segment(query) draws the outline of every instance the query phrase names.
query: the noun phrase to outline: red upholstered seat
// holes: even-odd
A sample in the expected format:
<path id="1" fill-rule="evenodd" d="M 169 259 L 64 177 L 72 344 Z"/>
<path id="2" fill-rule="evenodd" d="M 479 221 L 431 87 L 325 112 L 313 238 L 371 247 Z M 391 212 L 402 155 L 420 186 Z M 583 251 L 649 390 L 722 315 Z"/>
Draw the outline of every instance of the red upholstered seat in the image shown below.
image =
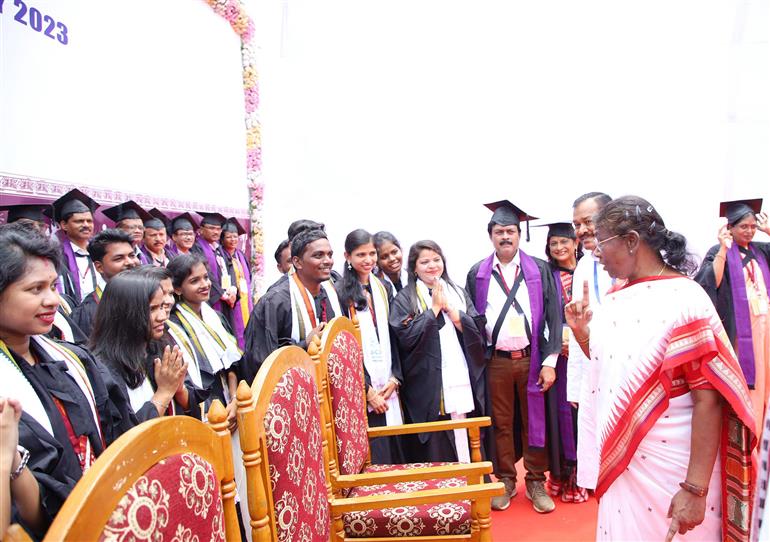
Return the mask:
<path id="1" fill-rule="evenodd" d="M 264 426 L 270 462 L 270 473 L 278 541 L 329 541 L 330 523 L 321 440 L 321 422 L 315 384 L 309 374 L 301 368 L 295 367 L 290 369 L 281 377 L 272 394 L 264 420 Z"/>
<path id="2" fill-rule="evenodd" d="M 329 387 L 332 400 L 332 410 L 341 475 L 361 473 L 369 458 L 369 444 L 368 440 L 364 382 L 362 373 L 363 363 L 363 354 L 359 344 L 354 335 L 347 331 L 342 331 L 335 337 L 327 360 Z"/>
<path id="3" fill-rule="evenodd" d="M 190 542 L 194 540 L 205 541 L 225 541 L 222 501 L 219 482 L 212 466 L 198 455 L 186 453 L 170 456 L 160 461 L 134 482 L 119 502 L 104 528 L 100 540 L 127 542 L 155 541 Z"/>

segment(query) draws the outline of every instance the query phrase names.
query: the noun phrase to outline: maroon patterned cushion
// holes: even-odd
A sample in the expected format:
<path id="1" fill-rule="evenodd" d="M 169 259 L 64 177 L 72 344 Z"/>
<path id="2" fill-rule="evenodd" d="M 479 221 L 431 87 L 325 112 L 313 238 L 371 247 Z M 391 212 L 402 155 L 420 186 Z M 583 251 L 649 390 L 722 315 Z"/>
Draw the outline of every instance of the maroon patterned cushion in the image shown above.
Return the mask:
<path id="1" fill-rule="evenodd" d="M 120 501 L 103 530 L 100 540 L 120 542 L 160 541 L 167 540 L 172 542 L 225 541 L 222 501 L 219 482 L 211 465 L 195 454 L 186 453 L 169 457 L 156 464 L 134 483 Z"/>
<path id="2" fill-rule="evenodd" d="M 352 512 L 343 515 L 346 535 L 353 538 L 396 536 L 427 536 L 469 534 L 471 525 L 470 509 L 471 505 L 468 501 L 408 506 L 361 512 Z M 464 478 L 450 478 L 436 480 L 410 481 L 353 488 L 348 497 L 358 497 L 464 486 L 466 483 Z M 367 472 L 394 470 L 401 470 L 431 466 L 443 465 L 448 463 L 413 463 L 398 465 L 372 465 L 367 468 Z"/>
<path id="3" fill-rule="evenodd" d="M 278 541 L 329 542 L 330 525 L 321 440 L 321 423 L 314 381 L 305 370 L 295 367 L 287 371 L 276 386 L 264 420 L 266 435 Z"/>
<path id="4" fill-rule="evenodd" d="M 364 383 L 363 376 L 363 353 L 357 340 L 350 332 L 343 331 L 334 338 L 327 361 L 334 422 L 337 441 L 338 460 L 340 473 L 344 475 L 361 473 L 369 454 Z"/>

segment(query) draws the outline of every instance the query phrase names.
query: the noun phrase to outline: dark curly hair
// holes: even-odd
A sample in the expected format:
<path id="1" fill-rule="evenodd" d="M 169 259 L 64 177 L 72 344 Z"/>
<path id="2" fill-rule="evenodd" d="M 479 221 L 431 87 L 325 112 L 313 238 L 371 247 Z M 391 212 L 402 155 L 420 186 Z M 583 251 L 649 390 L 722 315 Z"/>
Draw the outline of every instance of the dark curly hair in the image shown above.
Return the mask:
<path id="1" fill-rule="evenodd" d="M 697 269 L 697 262 L 692 254 L 688 251 L 686 238 L 681 234 L 667 229 L 663 219 L 650 202 L 638 196 L 628 195 L 613 200 L 605 205 L 597 214 L 594 220 L 597 228 L 604 228 L 614 235 L 624 235 L 634 231 L 639 235 L 641 240 L 652 249 L 660 253 L 663 260 L 669 266 L 686 275 L 692 275 Z"/>

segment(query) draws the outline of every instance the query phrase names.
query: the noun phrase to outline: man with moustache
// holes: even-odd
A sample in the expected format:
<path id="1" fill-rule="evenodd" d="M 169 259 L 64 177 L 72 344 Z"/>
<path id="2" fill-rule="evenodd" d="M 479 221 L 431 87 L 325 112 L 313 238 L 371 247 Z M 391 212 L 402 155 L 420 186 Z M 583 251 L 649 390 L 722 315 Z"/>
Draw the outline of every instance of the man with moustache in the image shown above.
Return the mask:
<path id="1" fill-rule="evenodd" d="M 170 224 L 169 219 L 162 212 L 155 208 L 149 211 L 151 218 L 144 221 L 143 247 L 142 250 L 148 262 L 154 266 L 159 267 L 164 267 L 169 263 L 169 258 L 166 252 L 167 234 L 167 228 Z"/>
<path id="2" fill-rule="evenodd" d="M 139 265 L 132 243 L 132 238 L 124 231 L 117 229 L 107 229 L 98 233 L 88 244 L 88 252 L 97 270 L 106 284 L 116 275 L 125 270 L 133 268 Z M 72 319 L 87 336 L 91 335 L 97 309 L 102 296 L 103 288 L 98 285 L 96 289 L 84 298 L 80 305 L 73 310 Z"/>
<path id="3" fill-rule="evenodd" d="M 245 332 L 245 349 L 244 359 L 249 370 L 255 374 L 262 362 L 278 347 L 293 344 L 306 348 L 314 336 L 320 334 L 327 322 L 342 313 L 336 291 L 329 279 L 333 263 L 333 251 L 324 231 L 316 228 L 299 232 L 291 242 L 292 261 L 295 271 L 284 280 L 272 286 L 254 307 Z"/>
<path id="4" fill-rule="evenodd" d="M 528 255 L 519 249 L 520 223 L 533 218 L 507 200 L 486 204 L 493 214 L 488 226 L 488 233 L 495 250 L 491 255 L 473 266 L 467 275 L 466 288 L 479 314 L 486 318 L 485 328 L 488 350 L 487 381 L 492 413 L 495 452 L 494 475 L 505 484 L 506 492 L 492 499 L 493 510 L 506 510 L 516 493 L 516 468 L 518 443 L 524 461 L 526 494 L 536 512 L 549 513 L 556 507 L 544 487 L 546 472 L 549 468 L 547 452 L 545 393 L 556 380 L 555 368 L 561 348 L 561 322 L 558 296 L 553 277 L 546 262 Z M 519 431 L 515 427 L 516 417 L 521 421 Z"/>
<path id="5" fill-rule="evenodd" d="M 64 258 L 64 271 L 57 286 L 60 292 L 72 299 L 75 303 L 79 303 L 99 285 L 104 285 L 103 281 L 96 271 L 93 263 L 87 251 L 87 246 L 94 230 L 94 224 L 93 213 L 99 206 L 96 202 L 78 189 L 73 189 L 52 203 L 52 211 L 45 211 L 60 227 L 57 236 L 60 242 Z"/>
<path id="6" fill-rule="evenodd" d="M 127 233 L 131 238 L 134 251 L 137 259 L 141 265 L 149 264 L 150 262 L 142 250 L 142 243 L 144 235 L 144 221 L 151 219 L 153 217 L 133 200 L 129 200 L 115 206 L 103 210 L 103 214 L 115 222 L 115 227 Z"/>
<path id="7" fill-rule="evenodd" d="M 235 294 L 223 286 L 223 277 L 227 272 L 225 260 L 220 244 L 220 239 L 222 228 L 226 221 L 225 217 L 219 213 L 197 211 L 202 217 L 197 240 L 190 251 L 200 254 L 206 259 L 211 283 L 211 289 L 209 305 L 229 319 L 229 310 L 235 299 Z"/>
<path id="8" fill-rule="evenodd" d="M 573 275 L 573 300 L 582 300 L 583 292 L 583 282 L 588 281 L 590 306 L 595 313 L 601 306 L 601 301 L 612 285 L 613 281 L 593 253 L 596 247 L 593 216 L 612 200 L 610 196 L 601 192 L 589 192 L 578 197 L 573 204 L 573 225 L 578 239 L 587 255 L 579 260 Z M 567 367 L 567 400 L 575 406 L 579 404 L 582 385 L 582 375 L 587 366 L 588 360 L 572 334 L 570 332 L 569 347 L 569 355 Z"/>

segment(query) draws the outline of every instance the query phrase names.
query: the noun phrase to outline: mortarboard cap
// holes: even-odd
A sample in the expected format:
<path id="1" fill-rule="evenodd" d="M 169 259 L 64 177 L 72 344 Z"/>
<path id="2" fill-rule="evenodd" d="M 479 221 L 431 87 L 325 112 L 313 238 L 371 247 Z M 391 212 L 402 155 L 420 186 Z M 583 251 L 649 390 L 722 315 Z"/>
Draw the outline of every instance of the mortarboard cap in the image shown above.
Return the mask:
<path id="1" fill-rule="evenodd" d="M 122 221 L 128 219 L 140 219 L 143 221 L 150 219 L 151 215 L 131 199 L 127 201 L 112 207 L 102 210 L 103 214 L 117 224 Z"/>
<path id="2" fill-rule="evenodd" d="M 93 213 L 99 207 L 98 203 L 84 193 L 77 189 L 72 189 L 52 203 L 52 209 L 43 211 L 44 214 L 52 218 L 57 222 L 64 220 L 74 213 L 88 212 Z"/>
<path id="3" fill-rule="evenodd" d="M 226 218 L 222 214 L 214 212 L 204 212 L 196 211 L 202 218 L 201 225 L 211 224 L 210 225 L 222 226 L 226 222 Z"/>
<path id="4" fill-rule="evenodd" d="M 183 213 L 176 217 L 171 221 L 171 232 L 172 234 L 180 230 L 191 230 L 195 231 L 198 227 L 196 220 L 188 213 Z"/>
<path id="5" fill-rule="evenodd" d="M 8 213 L 6 223 L 12 223 L 21 219 L 25 219 L 43 223 L 47 223 L 48 221 L 47 217 L 51 214 L 44 215 L 44 213 L 47 209 L 50 214 L 51 205 L 47 204 L 20 204 L 18 205 L 6 205 L 0 206 L 0 211 L 7 211 Z"/>
<path id="6" fill-rule="evenodd" d="M 533 227 L 548 227 L 548 238 L 555 236 L 558 237 L 563 237 L 572 239 L 576 239 L 576 234 L 572 223 L 568 222 L 550 222 L 552 223 L 539 224 Z"/>
<path id="7" fill-rule="evenodd" d="M 484 204 L 493 214 L 490 222 L 501 226 L 514 225 L 519 225 L 523 221 L 527 222 L 527 241 L 530 241 L 529 228 L 529 221 L 537 219 L 537 217 L 532 216 L 522 210 L 508 200 L 501 200 L 495 202 Z"/>
<path id="8" fill-rule="evenodd" d="M 149 228 L 157 230 L 165 229 L 168 231 L 170 228 L 170 221 L 168 217 L 162 212 L 158 208 L 154 208 L 149 211 L 150 218 L 146 219 L 144 223 L 145 228 Z"/>
<path id="9" fill-rule="evenodd" d="M 729 225 L 734 225 L 749 214 L 756 214 L 761 213 L 763 198 L 757 198 L 755 199 L 750 199 L 721 202 L 719 212 L 721 217 L 726 217 Z"/>
<path id="10" fill-rule="evenodd" d="M 224 225 L 222 231 L 223 233 L 227 232 L 231 232 L 236 233 L 240 236 L 246 234 L 246 230 L 245 230 L 237 219 L 231 216 Z"/>

